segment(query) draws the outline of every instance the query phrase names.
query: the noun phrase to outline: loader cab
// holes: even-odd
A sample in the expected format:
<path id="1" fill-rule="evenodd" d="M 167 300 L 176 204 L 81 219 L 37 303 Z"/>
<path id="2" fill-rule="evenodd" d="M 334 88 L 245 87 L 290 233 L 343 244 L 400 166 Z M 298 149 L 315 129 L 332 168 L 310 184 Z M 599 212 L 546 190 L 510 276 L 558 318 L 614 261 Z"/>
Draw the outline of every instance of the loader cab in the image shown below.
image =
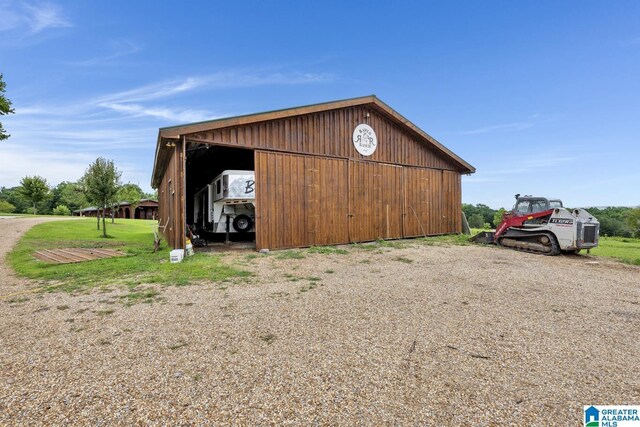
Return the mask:
<path id="1" fill-rule="evenodd" d="M 563 205 L 561 200 L 555 199 L 550 199 L 549 202 L 549 209 L 562 208 L 563 208 Z"/>
<path id="2" fill-rule="evenodd" d="M 562 201 L 555 199 L 548 199 L 540 197 L 525 196 L 523 197 L 518 197 L 517 201 L 514 207 L 513 212 L 517 215 L 522 215 L 546 211 L 546 210 L 558 208 L 563 208 Z"/>

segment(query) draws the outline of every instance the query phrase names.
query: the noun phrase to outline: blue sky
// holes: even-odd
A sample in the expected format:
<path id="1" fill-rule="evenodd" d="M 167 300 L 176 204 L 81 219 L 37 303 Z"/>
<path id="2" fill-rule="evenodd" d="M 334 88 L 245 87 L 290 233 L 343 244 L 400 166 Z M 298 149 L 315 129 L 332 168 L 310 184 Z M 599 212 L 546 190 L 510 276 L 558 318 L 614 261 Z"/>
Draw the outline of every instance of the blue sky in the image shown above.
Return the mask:
<path id="1" fill-rule="evenodd" d="M 511 207 L 514 193 L 559 196 L 570 206 L 639 205 L 640 201 L 640 2 L 565 1 L 317 2 L 213 2 L 150 2 L 0 1 L 0 67 L 17 114 L 0 119 L 12 137 L 0 144 L 0 186 L 14 186 L 23 175 L 40 174 L 52 184 L 77 179 L 98 155 L 114 159 L 125 179 L 148 191 L 158 127 L 374 94 L 477 168 L 477 173 L 463 178 L 463 202 Z"/>

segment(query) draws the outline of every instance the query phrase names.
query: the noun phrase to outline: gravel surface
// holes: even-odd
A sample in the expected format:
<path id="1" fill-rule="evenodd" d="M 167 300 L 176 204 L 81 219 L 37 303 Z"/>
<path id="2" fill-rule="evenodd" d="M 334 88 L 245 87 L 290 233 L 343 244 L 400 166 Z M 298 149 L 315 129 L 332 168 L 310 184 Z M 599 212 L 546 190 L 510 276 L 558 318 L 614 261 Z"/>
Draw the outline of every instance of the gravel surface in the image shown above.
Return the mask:
<path id="1" fill-rule="evenodd" d="M 162 289 L 155 303 L 122 305 L 122 290 L 72 295 L 61 293 L 0 297 L 0 425 L 450 425 L 581 425 L 583 404 L 640 404 L 640 268 L 581 256 L 546 257 L 489 247 L 470 246 L 446 247 L 411 244 L 406 247 L 369 251 L 351 248 L 348 254 L 309 254 L 303 259 L 278 259 L 277 254 L 246 256 L 250 253 L 227 253 L 227 262 L 241 264 L 257 273 L 254 277 L 227 284 L 211 283 Z M 8 250 L 7 235 L 16 236 L 29 225 L 18 219 L 0 219 L 0 255 Z M 0 265 L 1 295 L 35 286 L 12 276 L 6 267 Z"/>

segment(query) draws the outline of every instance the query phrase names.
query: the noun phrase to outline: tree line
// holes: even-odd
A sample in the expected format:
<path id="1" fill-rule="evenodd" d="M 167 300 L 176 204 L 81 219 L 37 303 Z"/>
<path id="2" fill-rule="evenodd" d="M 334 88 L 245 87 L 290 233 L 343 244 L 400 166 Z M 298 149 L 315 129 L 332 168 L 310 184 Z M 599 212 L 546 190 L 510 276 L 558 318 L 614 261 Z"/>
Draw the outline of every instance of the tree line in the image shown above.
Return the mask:
<path id="1" fill-rule="evenodd" d="M 611 207 L 601 208 L 589 207 L 591 208 L 584 208 L 600 222 L 600 235 L 605 236 L 630 237 L 636 237 L 640 238 L 640 207 Z M 462 209 L 466 217 L 471 228 L 482 228 L 486 229 L 495 228 L 499 225 L 502 220 L 502 215 L 506 210 L 502 208 L 495 210 L 484 204 L 463 204 Z"/>
<path id="2" fill-rule="evenodd" d="M 117 168 L 113 161 L 100 157 L 90 165 L 83 176 L 78 181 L 65 181 L 51 187 L 45 178 L 38 176 L 26 176 L 21 179 L 19 186 L 9 188 L 0 186 L 0 212 L 5 213 L 49 214 L 58 215 L 70 215 L 75 211 L 90 207 L 98 208 L 98 228 L 100 228 L 100 219 L 102 215 L 103 233 L 106 237 L 105 220 L 105 212 L 110 208 L 112 213 L 119 208 L 119 204 L 124 201 L 128 202 L 134 210 L 141 199 L 152 199 L 157 200 L 157 195 L 153 193 L 145 193 L 137 184 L 129 183 L 121 184 L 121 173 Z"/>

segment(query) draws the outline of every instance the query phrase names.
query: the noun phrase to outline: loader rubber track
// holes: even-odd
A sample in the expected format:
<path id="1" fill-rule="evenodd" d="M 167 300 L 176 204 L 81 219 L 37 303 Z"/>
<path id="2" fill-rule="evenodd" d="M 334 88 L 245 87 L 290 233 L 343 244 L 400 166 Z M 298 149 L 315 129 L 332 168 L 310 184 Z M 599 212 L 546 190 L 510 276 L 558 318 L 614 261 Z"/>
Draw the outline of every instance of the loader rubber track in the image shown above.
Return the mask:
<path id="1" fill-rule="evenodd" d="M 499 237 L 496 242 L 499 246 L 514 250 L 517 250 L 523 252 L 541 254 L 547 256 L 554 256 L 560 254 L 560 248 L 556 238 L 552 233 L 544 232 L 540 233 L 532 234 L 525 233 L 514 235 L 504 235 Z M 518 241 L 525 241 L 540 237 L 545 236 L 549 238 L 550 251 L 546 252 L 544 251 L 520 247 L 505 245 L 501 242 L 506 239 L 510 239 Z"/>

